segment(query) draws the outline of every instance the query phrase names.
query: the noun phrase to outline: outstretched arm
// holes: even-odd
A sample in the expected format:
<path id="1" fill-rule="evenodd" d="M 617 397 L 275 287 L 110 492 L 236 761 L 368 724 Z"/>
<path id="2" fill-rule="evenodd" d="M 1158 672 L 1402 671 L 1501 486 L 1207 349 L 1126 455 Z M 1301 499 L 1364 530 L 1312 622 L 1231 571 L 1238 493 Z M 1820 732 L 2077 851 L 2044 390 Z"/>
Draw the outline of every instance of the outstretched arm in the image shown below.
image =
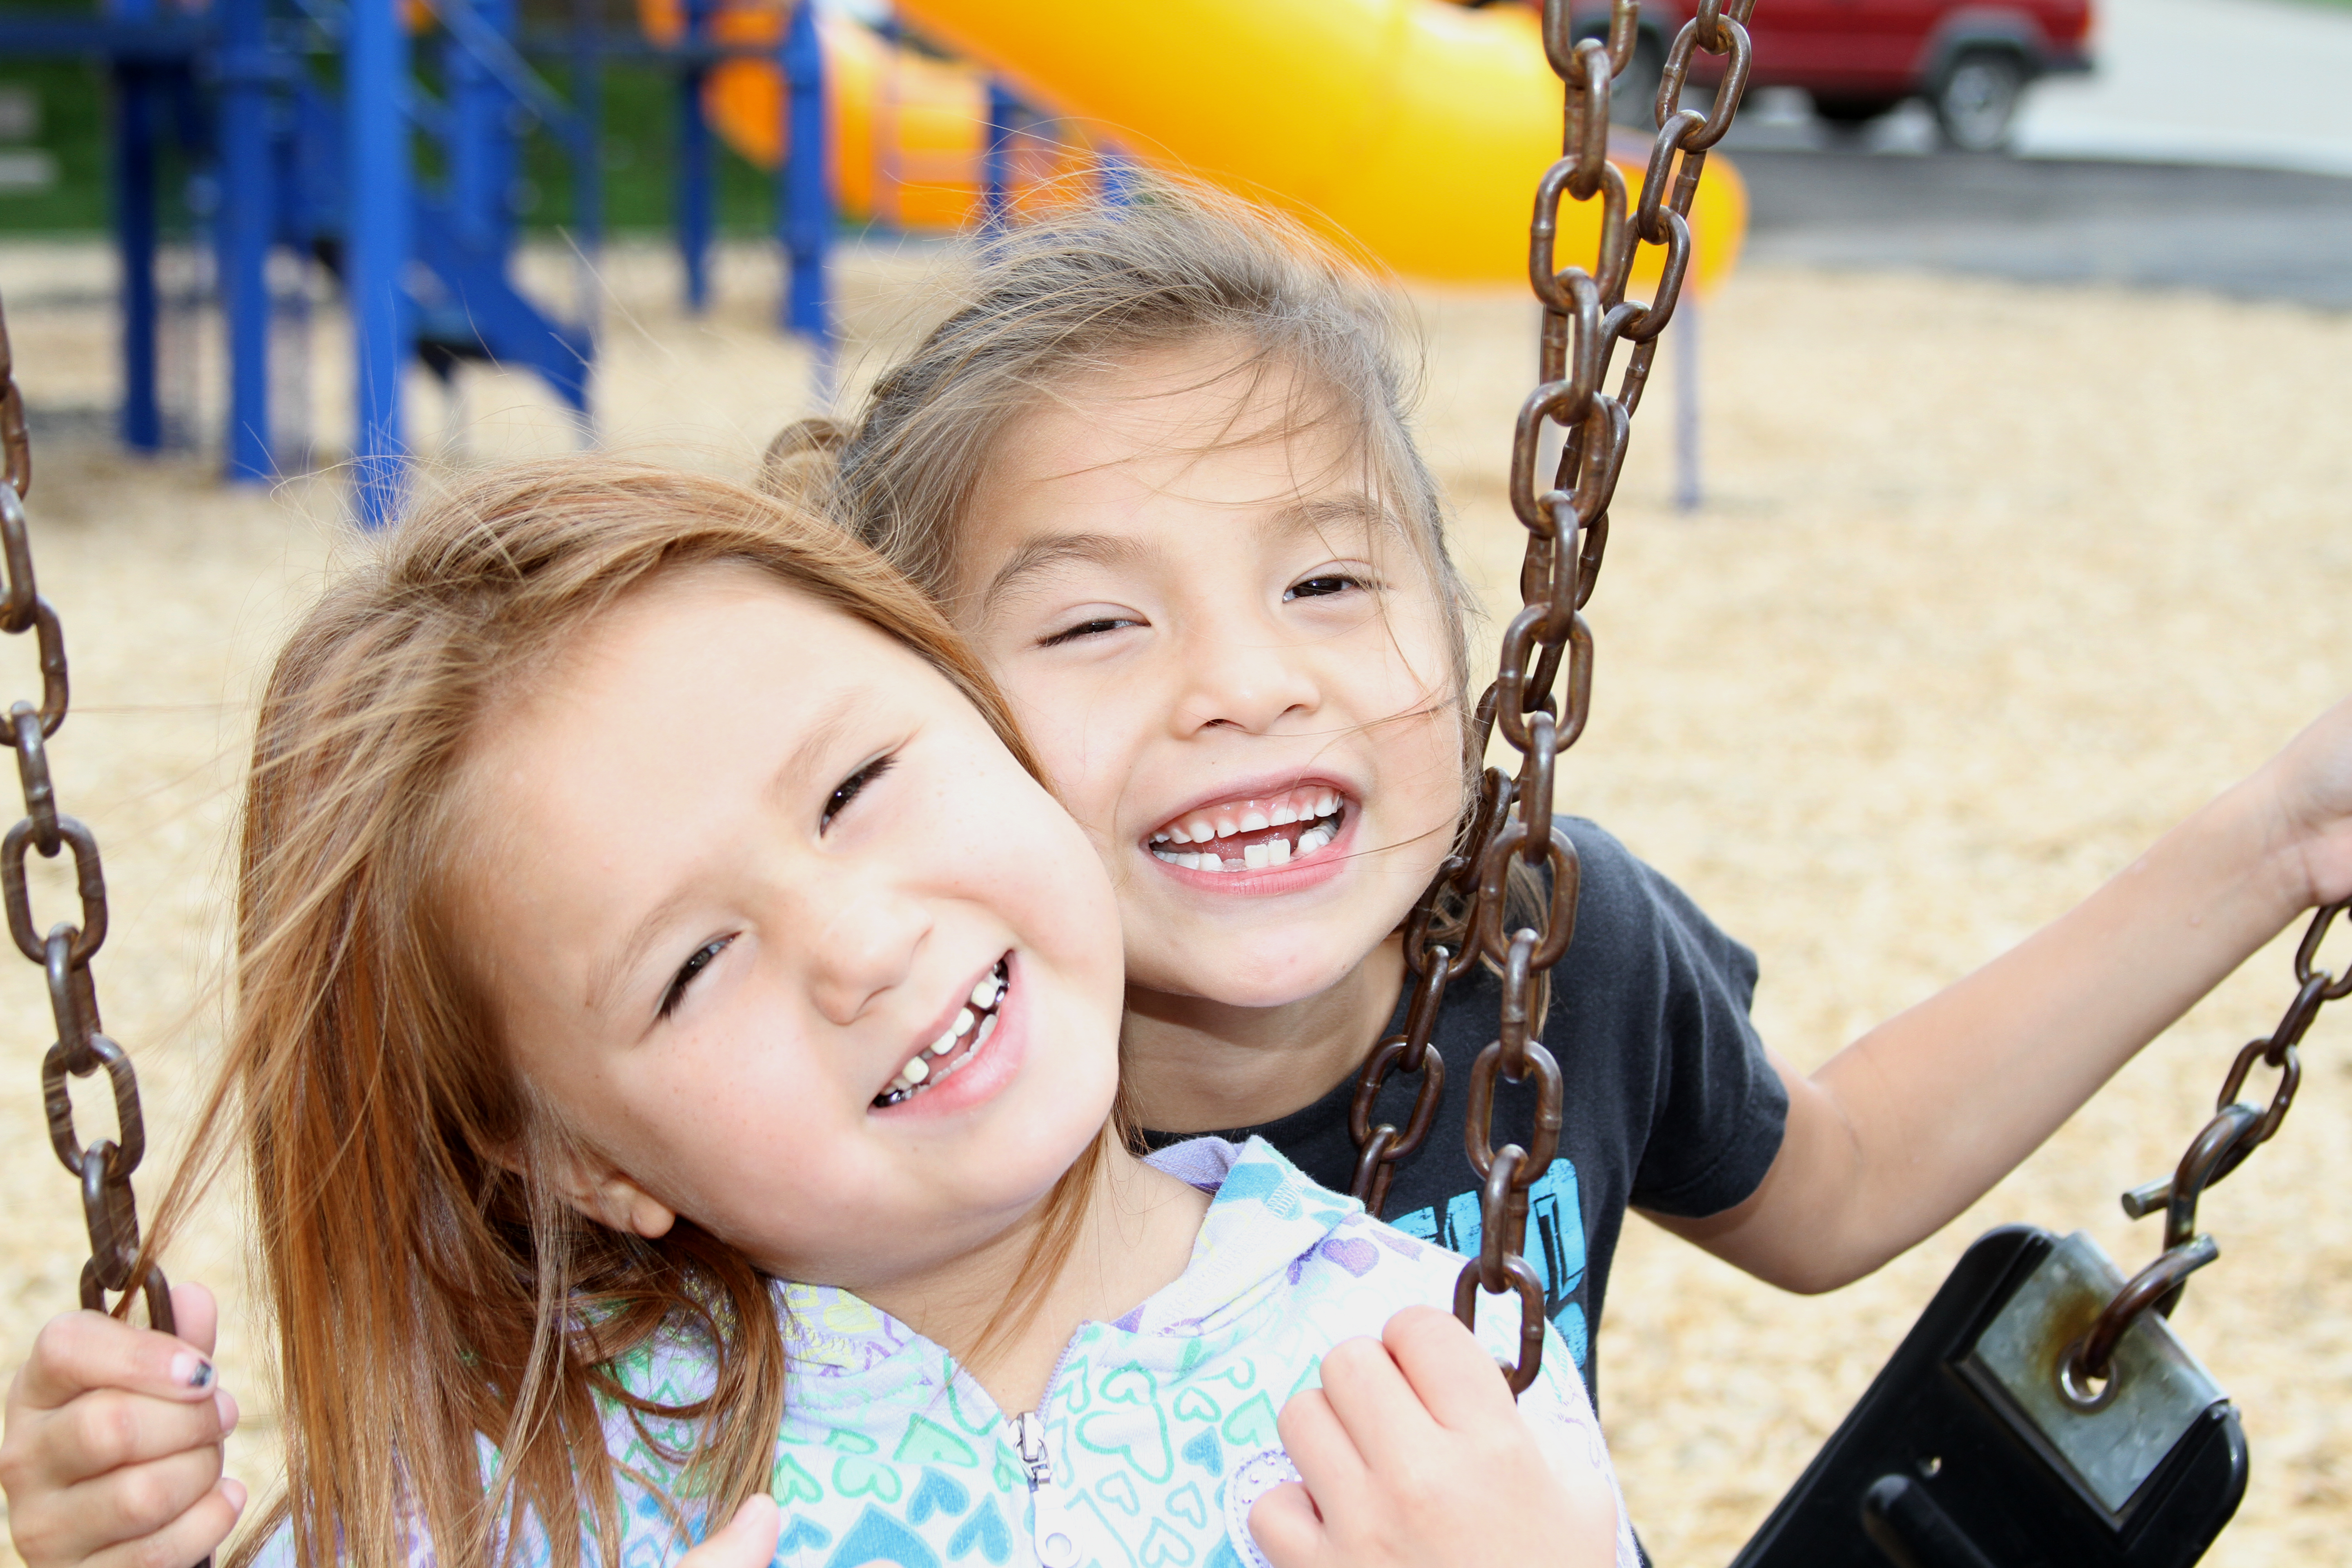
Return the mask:
<path id="1" fill-rule="evenodd" d="M 1807 1079 L 1777 1060 L 1791 1102 L 1783 1147 L 1762 1184 L 1743 1205 L 1703 1220 L 1660 1217 L 1660 1224 L 1766 1280 L 1797 1291 L 1826 1291 L 1864 1276 L 1939 1228 L 2020 1163 L 2133 1056 L 2303 910 L 2352 895 L 2352 699 L 2326 712 L 2263 768 L 2192 816 L 2082 904 L 1974 973 L 1863 1036 Z"/>

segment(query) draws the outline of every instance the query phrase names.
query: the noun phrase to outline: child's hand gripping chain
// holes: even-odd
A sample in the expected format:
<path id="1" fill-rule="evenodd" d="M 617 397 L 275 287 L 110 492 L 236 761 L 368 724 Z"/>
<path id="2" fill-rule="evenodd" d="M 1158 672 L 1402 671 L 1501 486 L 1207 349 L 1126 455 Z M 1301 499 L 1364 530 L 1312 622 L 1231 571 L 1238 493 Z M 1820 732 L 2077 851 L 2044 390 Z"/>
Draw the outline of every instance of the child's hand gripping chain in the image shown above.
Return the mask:
<path id="1" fill-rule="evenodd" d="M 172 1290 L 178 1336 L 157 1333 L 89 1310 L 62 1315 L 46 1325 L 7 1393 L 5 1440 L 0 1443 L 0 1482 L 8 1492 L 10 1535 L 27 1568 L 68 1564 L 186 1563 L 204 1558 L 226 1538 L 244 1508 L 246 1489 L 222 1473 L 223 1444 L 239 1418 L 236 1402 L 216 1381 L 211 1355 L 216 1319 L 215 1301 L 204 1286 L 184 1282 Z"/>
<path id="2" fill-rule="evenodd" d="M 1286 1405 L 1280 1423 L 1284 1444 L 1304 1480 L 1271 1490 L 1256 1503 L 1249 1521 L 1259 1546 L 1276 1568 L 1470 1568 L 1497 1562 L 1600 1563 L 1613 1560 L 1619 1508 L 1599 1451 L 1598 1429 L 1558 1424 L 1539 1435 L 1535 1419 L 1522 1413 L 1486 1351 L 1457 1321 L 1430 1308 L 1397 1313 L 1380 1340 L 1354 1339 L 1334 1347 L 1322 1360 L 1320 1388 L 1304 1391 Z"/>

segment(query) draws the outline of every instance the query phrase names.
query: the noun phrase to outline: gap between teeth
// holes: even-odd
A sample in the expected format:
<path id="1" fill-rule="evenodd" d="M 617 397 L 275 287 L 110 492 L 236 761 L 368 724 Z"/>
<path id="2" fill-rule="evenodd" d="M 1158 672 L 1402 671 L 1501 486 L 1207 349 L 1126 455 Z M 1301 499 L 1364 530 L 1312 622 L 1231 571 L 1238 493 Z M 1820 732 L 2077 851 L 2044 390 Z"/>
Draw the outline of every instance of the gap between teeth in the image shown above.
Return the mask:
<path id="1" fill-rule="evenodd" d="M 1318 789 L 1307 799 L 1283 799 L 1265 813 L 1253 807 L 1241 809 L 1219 808 L 1193 813 L 1154 832 L 1151 845 L 1202 843 L 1306 820 L 1333 816 L 1341 807 L 1337 791 Z"/>
<path id="2" fill-rule="evenodd" d="M 1311 855 L 1330 843 L 1336 837 L 1336 826 L 1320 822 L 1299 836 L 1295 850 L 1290 841 L 1282 838 L 1244 847 L 1238 866 L 1216 851 L 1196 853 L 1170 849 L 1156 842 L 1150 849 L 1155 858 L 1187 869 L 1212 871 L 1236 871 L 1259 869 L 1288 864 L 1293 858 Z"/>

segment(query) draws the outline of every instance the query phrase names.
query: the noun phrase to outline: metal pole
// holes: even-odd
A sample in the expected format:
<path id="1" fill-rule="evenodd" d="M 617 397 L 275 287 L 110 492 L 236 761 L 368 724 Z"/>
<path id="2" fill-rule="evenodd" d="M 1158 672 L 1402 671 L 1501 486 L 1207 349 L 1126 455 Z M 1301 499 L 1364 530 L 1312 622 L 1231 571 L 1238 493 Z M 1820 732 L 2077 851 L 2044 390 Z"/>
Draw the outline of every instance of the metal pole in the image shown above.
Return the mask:
<path id="1" fill-rule="evenodd" d="M 992 231 L 1001 228 L 1010 220 L 1013 177 L 1013 140 L 1018 126 L 1020 105 L 1001 82 L 992 78 L 988 92 L 988 140 L 984 155 L 984 226 Z"/>
<path id="2" fill-rule="evenodd" d="M 1675 317 L 1666 330 L 1675 348 L 1675 507 L 1684 512 L 1696 511 L 1702 505 L 1699 339 L 1702 313 L 1695 290 L 1682 299 Z"/>
<path id="3" fill-rule="evenodd" d="M 678 237 L 685 275 L 686 307 L 690 313 L 700 314 L 709 304 L 709 254 L 714 223 L 711 138 L 703 110 L 703 93 L 709 69 L 700 54 L 708 41 L 707 0 L 684 0 L 684 41 L 688 59 L 680 76 L 678 115 L 679 132 Z"/>
<path id="4" fill-rule="evenodd" d="M 484 255 L 503 255 L 509 225 L 509 199 L 516 173 L 512 144 L 515 137 L 507 121 L 514 102 L 488 63 L 455 35 L 446 35 L 440 39 L 447 113 L 448 204 L 461 245 Z M 497 0 L 469 0 L 475 16 L 486 26 L 503 35 L 512 32 L 510 7 Z"/>
<path id="5" fill-rule="evenodd" d="M 828 396 L 834 331 L 829 305 L 827 254 L 835 213 L 830 181 L 825 71 L 813 0 L 803 0 L 795 6 L 782 45 L 781 66 L 786 84 L 786 154 L 781 173 L 779 193 L 780 238 L 790 265 L 782 327 L 808 337 L 817 355 L 820 401 Z"/>
<path id="6" fill-rule="evenodd" d="M 113 73 L 117 116 L 112 161 L 115 232 L 121 265 L 121 354 L 124 396 L 121 416 L 121 438 L 131 449 L 151 454 L 161 449 L 163 437 L 158 386 L 158 301 L 156 279 L 155 141 L 158 131 L 155 95 L 148 71 L 137 66 L 117 65 Z"/>
<path id="7" fill-rule="evenodd" d="M 357 509 L 362 525 L 372 529 L 386 525 L 397 516 L 405 475 L 400 387 L 410 350 L 408 310 L 401 281 L 411 248 L 412 206 L 405 97 L 409 46 L 394 0 L 352 0 L 348 12 L 344 84 L 348 165 L 348 288 L 355 337 L 356 395 L 353 451 Z"/>
<path id="8" fill-rule="evenodd" d="M 269 372 L 271 307 L 267 271 L 277 207 L 269 121 L 271 68 L 266 37 L 265 0 L 222 0 L 217 12 L 222 28 L 219 60 L 221 205 L 215 241 L 228 349 L 230 392 L 225 449 L 226 477 L 233 482 L 258 482 L 273 478 L 275 468 L 270 444 Z"/>
<path id="9" fill-rule="evenodd" d="M 1126 206 L 1132 201 L 1139 171 L 1134 160 L 1117 149 L 1107 147 L 1098 152 L 1097 165 L 1100 197 L 1105 205 Z"/>
<path id="10" fill-rule="evenodd" d="M 580 325 L 593 341 L 599 327 L 600 282 L 597 274 L 604 223 L 602 173 L 603 46 L 597 0 L 572 0 L 571 151 L 572 163 L 572 216 L 576 276 L 576 311 Z"/>

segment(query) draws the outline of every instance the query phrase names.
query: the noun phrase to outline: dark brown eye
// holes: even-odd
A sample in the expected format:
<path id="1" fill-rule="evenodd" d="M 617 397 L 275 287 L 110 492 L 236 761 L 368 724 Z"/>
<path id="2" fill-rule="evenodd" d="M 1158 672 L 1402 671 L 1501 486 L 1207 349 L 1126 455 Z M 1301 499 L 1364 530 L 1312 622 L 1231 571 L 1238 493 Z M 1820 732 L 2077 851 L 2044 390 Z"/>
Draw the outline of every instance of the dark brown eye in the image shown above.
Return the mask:
<path id="1" fill-rule="evenodd" d="M 1358 579 L 1341 574 L 1324 574 L 1304 580 L 1285 592 L 1285 603 L 1300 599 L 1332 595 L 1363 586 Z"/>
<path id="2" fill-rule="evenodd" d="M 1140 625 L 1139 621 L 1129 618 L 1104 617 L 1087 620 L 1042 639 L 1040 646 L 1048 647 L 1059 646 L 1083 638 L 1100 635 L 1124 627 Z"/>
<path id="3" fill-rule="evenodd" d="M 664 1019 L 669 1018 L 682 1000 L 688 986 L 733 940 L 732 936 L 708 942 L 688 957 L 672 980 L 660 1003 L 658 1016 Z"/>
<path id="4" fill-rule="evenodd" d="M 895 763 L 895 756 L 886 756 L 866 764 L 844 781 L 832 792 L 820 820 L 821 827 L 829 826 L 835 817 L 871 784 L 887 773 Z"/>

